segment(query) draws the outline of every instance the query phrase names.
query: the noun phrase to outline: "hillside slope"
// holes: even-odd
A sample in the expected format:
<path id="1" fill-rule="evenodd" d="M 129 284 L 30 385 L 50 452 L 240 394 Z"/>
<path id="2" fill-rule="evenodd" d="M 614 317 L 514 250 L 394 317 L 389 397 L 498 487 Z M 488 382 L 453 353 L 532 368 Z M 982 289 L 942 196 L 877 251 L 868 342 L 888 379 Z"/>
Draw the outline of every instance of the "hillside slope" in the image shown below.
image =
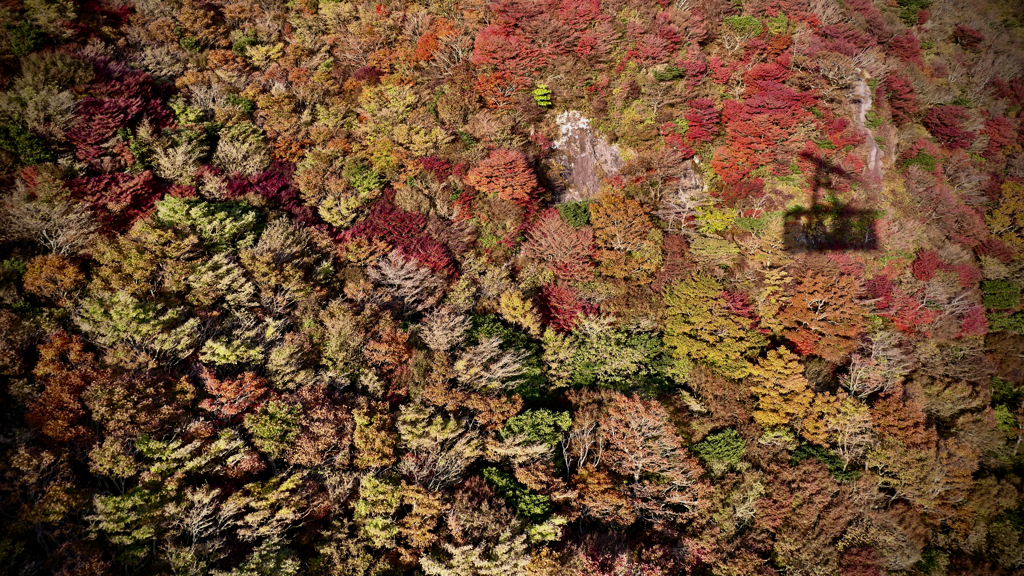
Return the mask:
<path id="1" fill-rule="evenodd" d="M 1016 1 L 888 0 L 532 0 L 388 2 L 13 0 L 0 3 L 0 405 L 0 570 L 8 574 L 341 575 L 822 575 L 1010 575 L 1024 571 L 1024 123 L 1024 9 Z"/>

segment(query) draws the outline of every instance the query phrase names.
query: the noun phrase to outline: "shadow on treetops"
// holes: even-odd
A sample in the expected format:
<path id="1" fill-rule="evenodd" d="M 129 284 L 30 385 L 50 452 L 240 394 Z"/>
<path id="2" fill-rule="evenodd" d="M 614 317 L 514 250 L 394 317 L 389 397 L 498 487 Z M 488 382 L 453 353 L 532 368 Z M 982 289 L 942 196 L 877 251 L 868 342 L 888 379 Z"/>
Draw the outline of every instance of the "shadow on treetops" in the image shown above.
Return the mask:
<path id="1" fill-rule="evenodd" d="M 834 190 L 836 181 L 854 179 L 855 175 L 821 158 L 805 152 L 800 155 L 814 164 L 814 173 L 811 179 L 812 191 L 810 207 L 796 206 L 786 211 L 784 218 L 785 226 L 785 249 L 795 252 L 822 251 L 873 251 L 879 249 L 875 230 L 876 220 L 883 215 L 879 210 L 856 208 L 840 199 Z M 824 200 L 818 199 L 824 192 Z"/>

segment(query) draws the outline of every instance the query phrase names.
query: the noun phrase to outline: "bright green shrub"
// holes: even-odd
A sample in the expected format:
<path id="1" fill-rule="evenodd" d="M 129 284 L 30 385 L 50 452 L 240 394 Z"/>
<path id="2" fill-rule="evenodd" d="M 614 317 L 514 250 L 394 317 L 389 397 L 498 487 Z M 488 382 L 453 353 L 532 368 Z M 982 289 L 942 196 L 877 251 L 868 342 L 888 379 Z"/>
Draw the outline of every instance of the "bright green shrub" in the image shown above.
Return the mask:
<path id="1" fill-rule="evenodd" d="M 194 233 L 204 244 L 214 252 L 218 252 L 251 246 L 258 236 L 259 213 L 253 207 L 241 202 L 231 202 L 217 203 L 169 196 L 156 203 L 155 223 L 164 227 L 179 227 Z"/>
<path id="2" fill-rule="evenodd" d="M 556 207 L 563 221 L 575 228 L 580 228 L 590 223 L 590 218 L 589 201 L 583 200 L 584 201 L 570 202 L 559 204 Z"/>
<path id="3" fill-rule="evenodd" d="M 1021 293 L 1021 288 L 1017 283 L 1007 280 L 990 280 L 981 282 L 981 287 L 983 292 L 982 301 L 983 305 L 987 308 L 997 310 L 1011 310 L 1016 309 L 1019 305 Z"/>
<path id="4" fill-rule="evenodd" d="M 564 431 L 568 430 L 572 423 L 572 418 L 570 412 L 554 412 L 544 409 L 530 410 L 509 419 L 501 432 L 502 437 L 507 438 L 523 435 L 528 443 L 544 443 L 552 446 L 558 443 Z"/>
<path id="5" fill-rule="evenodd" d="M 745 452 L 746 442 L 735 429 L 728 429 L 721 432 L 709 435 L 693 447 L 694 451 L 705 461 L 712 461 L 730 464 L 736 464 L 740 462 Z"/>
<path id="6" fill-rule="evenodd" d="M 760 35 L 763 29 L 762 23 L 755 17 L 747 15 L 741 16 L 727 16 L 723 21 L 726 26 L 741 36 L 755 36 Z"/>
<path id="7" fill-rule="evenodd" d="M 551 96 L 552 92 L 545 84 L 540 84 L 532 91 L 532 95 L 536 104 L 541 107 L 551 107 L 552 105 Z"/>

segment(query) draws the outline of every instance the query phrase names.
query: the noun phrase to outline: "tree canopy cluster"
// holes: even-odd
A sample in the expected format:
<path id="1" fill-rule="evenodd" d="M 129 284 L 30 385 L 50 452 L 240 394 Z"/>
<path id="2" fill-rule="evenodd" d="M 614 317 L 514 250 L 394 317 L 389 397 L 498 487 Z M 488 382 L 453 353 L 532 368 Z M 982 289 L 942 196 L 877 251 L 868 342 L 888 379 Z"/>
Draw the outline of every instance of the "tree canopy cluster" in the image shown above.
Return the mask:
<path id="1" fill-rule="evenodd" d="M 381 0 L 9 0 L 0 4 L 0 573 L 13 575 L 338 576 L 931 576 L 1020 574 L 1024 563 L 1024 9 L 1014 0 Z M 566 121 L 579 141 L 598 158 L 567 153 Z"/>

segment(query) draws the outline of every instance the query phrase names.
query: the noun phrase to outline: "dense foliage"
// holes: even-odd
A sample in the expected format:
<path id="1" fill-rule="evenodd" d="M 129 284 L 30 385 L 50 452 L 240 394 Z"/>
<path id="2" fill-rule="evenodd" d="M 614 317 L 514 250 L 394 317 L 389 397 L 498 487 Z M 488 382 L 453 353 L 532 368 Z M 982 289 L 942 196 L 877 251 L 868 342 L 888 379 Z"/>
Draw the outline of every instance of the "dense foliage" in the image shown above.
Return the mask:
<path id="1" fill-rule="evenodd" d="M 646 575 L 1010 575 L 1024 568 L 1024 13 L 1014 0 L 657 0 L 245 1 L 221 0 L 11 0 L 0 3 L 0 526 L 0 573 L 15 575 Z"/>

